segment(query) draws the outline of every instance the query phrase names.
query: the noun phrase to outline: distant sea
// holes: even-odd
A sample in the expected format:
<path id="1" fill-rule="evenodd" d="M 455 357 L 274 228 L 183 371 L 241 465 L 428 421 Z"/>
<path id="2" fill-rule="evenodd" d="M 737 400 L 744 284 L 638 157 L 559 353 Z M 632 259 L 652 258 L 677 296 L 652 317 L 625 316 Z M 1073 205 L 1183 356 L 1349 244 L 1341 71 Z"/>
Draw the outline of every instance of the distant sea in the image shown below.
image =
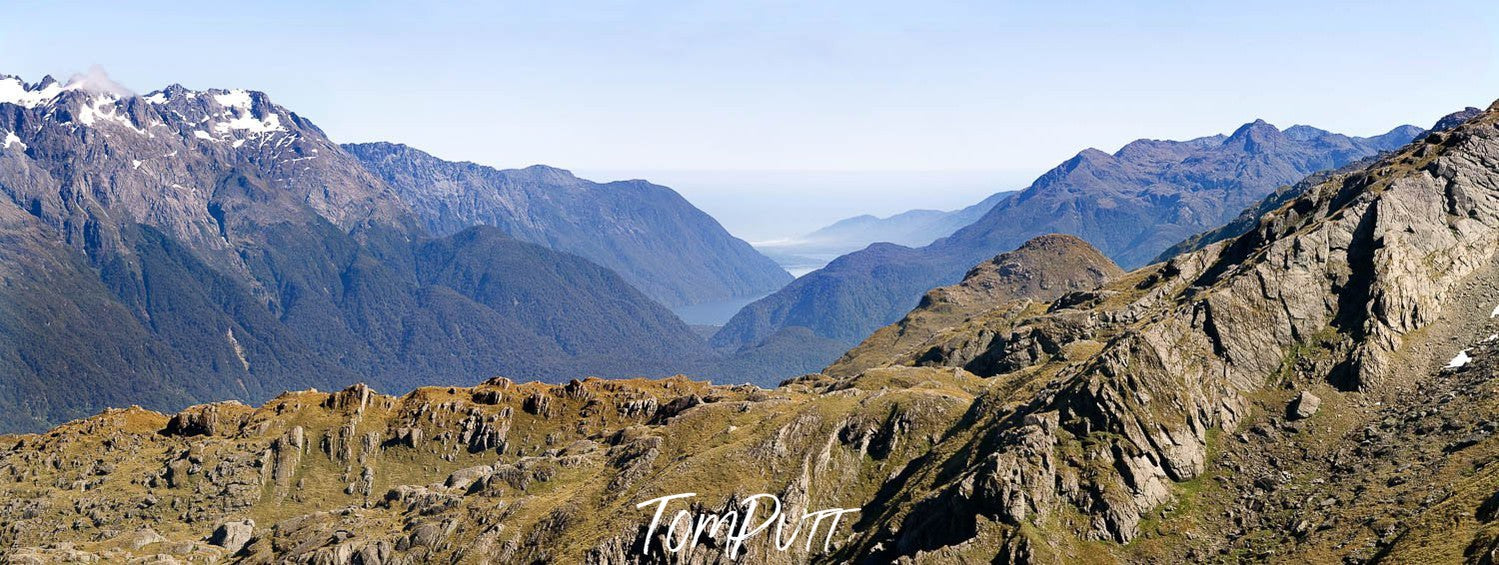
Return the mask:
<path id="1" fill-rule="evenodd" d="M 578 170 L 577 175 L 600 181 L 640 178 L 675 189 L 694 205 L 716 218 L 732 235 L 753 243 L 795 239 L 843 219 L 864 214 L 884 217 L 913 209 L 956 210 L 976 203 L 996 192 L 1028 186 L 1041 171 L 784 171 Z"/>
<path id="2" fill-rule="evenodd" d="M 753 297 L 732 299 L 674 308 L 673 312 L 687 324 L 695 326 L 722 326 L 736 313 L 745 306 L 765 296 L 765 294 Z"/>

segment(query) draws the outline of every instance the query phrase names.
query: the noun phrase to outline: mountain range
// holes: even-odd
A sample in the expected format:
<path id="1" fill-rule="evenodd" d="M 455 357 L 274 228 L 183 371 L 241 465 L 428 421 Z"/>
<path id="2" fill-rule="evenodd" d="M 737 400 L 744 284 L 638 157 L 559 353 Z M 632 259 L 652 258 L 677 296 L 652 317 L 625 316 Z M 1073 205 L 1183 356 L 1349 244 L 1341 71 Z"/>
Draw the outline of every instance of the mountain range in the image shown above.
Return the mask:
<path id="1" fill-rule="evenodd" d="M 914 248 L 881 242 L 841 257 L 741 310 L 711 340 L 716 347 L 730 350 L 757 344 L 789 328 L 804 327 L 820 339 L 851 347 L 877 329 L 900 319 L 929 288 L 957 283 L 971 266 L 1041 234 L 1062 233 L 1082 237 L 1124 268 L 1139 267 L 1176 242 L 1224 223 L 1280 186 L 1290 185 L 1315 172 L 1336 168 L 1396 148 L 1424 131 L 1414 126 L 1400 126 L 1383 135 L 1367 138 L 1350 137 L 1306 126 L 1294 126 L 1283 131 L 1261 120 L 1238 127 L 1233 133 L 1180 141 L 1137 140 L 1111 155 L 1095 149 L 1085 150 L 1038 178 L 1029 188 L 1004 197 L 975 222 L 926 246 Z"/>
<path id="2" fill-rule="evenodd" d="M 472 387 L 426 386 L 396 398 L 356 385 L 337 392 L 290 391 L 256 408 L 229 401 L 168 413 L 118 408 L 38 434 L 0 437 L 0 547 L 20 562 L 166 560 L 378 564 L 423 562 L 658 563 L 1489 563 L 1499 550 L 1499 428 L 1496 424 L 1499 317 L 1499 106 L 1498 102 L 1482 113 L 1352 168 L 1327 174 L 1266 209 L 1249 230 L 1122 274 L 1101 253 L 1075 238 L 1047 236 L 983 265 L 906 313 L 905 336 L 878 333 L 838 371 L 801 376 L 771 390 L 673 379 L 577 380 L 561 386 L 493 379 Z M 771 495 L 791 518 L 781 532 L 733 542 L 701 517 L 749 514 L 753 492 Z M 652 526 L 653 501 L 676 494 L 663 515 L 684 510 L 695 531 Z M 859 509 L 837 522 L 812 518 L 819 509 Z"/>
<path id="3" fill-rule="evenodd" d="M 757 248 L 789 269 L 809 265 L 819 268 L 836 257 L 865 248 L 870 244 L 882 242 L 914 247 L 928 244 L 976 221 L 1006 197 L 1010 192 L 998 192 L 975 204 L 958 210 L 947 211 L 920 209 L 908 211 L 882 218 L 871 215 L 863 215 L 847 218 L 791 240 L 757 244 Z"/>
<path id="4" fill-rule="evenodd" d="M 646 292 L 679 303 L 765 291 L 790 277 L 668 189 L 639 181 L 596 185 L 551 168 L 506 171 L 446 162 L 392 144 L 342 148 L 306 119 L 273 103 L 262 93 L 240 90 L 190 90 L 176 85 L 140 96 L 99 80 L 25 82 L 0 76 L 0 236 L 5 276 L 0 296 L 0 430 L 36 429 L 117 405 L 168 407 L 215 399 L 261 400 L 291 388 L 335 388 L 361 380 L 399 391 L 424 383 L 505 375 L 556 380 L 579 375 L 666 375 L 713 357 L 701 338 Z M 617 264 L 643 253 L 656 253 L 623 276 L 580 255 Z"/>
<path id="5" fill-rule="evenodd" d="M 495 226 L 514 238 L 581 256 L 616 272 L 645 294 L 670 307 L 758 296 L 773 292 L 791 280 L 790 275 L 745 242 L 730 235 L 710 216 L 696 208 L 671 189 L 640 180 L 597 183 L 578 178 L 564 170 L 539 165 L 517 170 L 499 170 L 476 164 L 444 161 L 404 145 L 387 143 L 343 144 L 343 148 L 394 188 L 429 233 L 442 237 L 477 225 Z"/>

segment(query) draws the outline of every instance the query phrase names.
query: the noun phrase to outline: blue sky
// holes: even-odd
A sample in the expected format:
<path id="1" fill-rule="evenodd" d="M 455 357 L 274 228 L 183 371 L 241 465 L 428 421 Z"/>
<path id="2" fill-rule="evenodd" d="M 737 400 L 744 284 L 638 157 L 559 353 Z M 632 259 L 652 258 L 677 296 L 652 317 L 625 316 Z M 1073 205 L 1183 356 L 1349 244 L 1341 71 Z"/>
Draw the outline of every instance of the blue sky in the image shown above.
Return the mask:
<path id="1" fill-rule="evenodd" d="M 0 28 L 0 71 L 33 80 L 101 65 L 119 82 L 142 93 L 177 81 L 191 88 L 240 87 L 266 91 L 278 102 L 312 119 L 338 141 L 401 141 L 445 157 L 505 166 L 545 163 L 599 175 L 662 177 L 684 171 L 931 172 L 931 186 L 876 188 L 863 212 L 890 213 L 919 204 L 950 209 L 1020 183 L 1089 145 L 1110 151 L 1135 138 L 1185 138 L 1224 132 L 1257 117 L 1283 127 L 1298 123 L 1364 136 L 1407 122 L 1425 126 L 1446 112 L 1499 99 L 1499 7 L 1486 3 L 1163 2 L 1134 7 L 1122 2 L 860 2 L 549 2 L 427 6 L 382 2 L 269 2 L 208 8 L 147 2 L 24 2 L 8 4 Z M 712 186 L 677 187 L 711 212 L 732 213 L 733 202 L 714 202 Z M 789 192 L 842 200 L 860 193 L 810 187 Z M 992 187 L 934 179 L 992 174 Z"/>

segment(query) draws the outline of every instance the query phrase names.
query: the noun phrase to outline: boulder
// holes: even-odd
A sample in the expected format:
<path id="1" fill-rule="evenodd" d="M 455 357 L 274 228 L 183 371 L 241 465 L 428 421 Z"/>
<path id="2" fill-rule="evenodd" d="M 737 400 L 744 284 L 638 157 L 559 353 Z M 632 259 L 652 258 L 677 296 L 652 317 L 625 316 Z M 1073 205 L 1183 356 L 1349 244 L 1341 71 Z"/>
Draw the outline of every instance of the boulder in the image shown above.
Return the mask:
<path id="1" fill-rule="evenodd" d="M 255 522 L 249 519 L 241 521 L 224 522 L 215 531 L 208 541 L 212 544 L 226 549 L 230 555 L 236 554 L 246 546 L 253 537 Z"/>
<path id="2" fill-rule="evenodd" d="M 1320 398 L 1307 391 L 1303 391 L 1288 405 L 1287 414 L 1290 419 L 1304 419 L 1313 416 L 1318 410 L 1320 406 Z"/>

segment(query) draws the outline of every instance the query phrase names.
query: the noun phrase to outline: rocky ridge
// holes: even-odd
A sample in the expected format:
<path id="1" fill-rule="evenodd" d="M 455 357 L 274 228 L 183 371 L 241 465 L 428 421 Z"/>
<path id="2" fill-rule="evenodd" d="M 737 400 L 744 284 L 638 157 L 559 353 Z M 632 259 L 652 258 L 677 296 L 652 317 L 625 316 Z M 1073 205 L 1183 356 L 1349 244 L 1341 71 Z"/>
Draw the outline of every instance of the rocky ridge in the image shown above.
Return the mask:
<path id="1" fill-rule="evenodd" d="M 758 343 L 788 328 L 806 327 L 816 336 L 854 346 L 879 328 L 898 321 L 933 287 L 955 284 L 974 265 L 1040 235 L 1059 232 L 1084 238 L 1125 269 L 1141 267 L 1174 243 L 1225 223 L 1281 186 L 1293 184 L 1311 174 L 1335 169 L 1404 145 L 1422 130 L 1402 125 L 1379 137 L 1353 138 L 1306 126 L 1293 126 L 1283 131 L 1259 119 L 1230 133 L 1182 141 L 1136 140 L 1111 154 L 1087 148 L 1035 180 L 1031 186 L 999 201 L 982 217 L 949 236 L 917 249 L 883 243 L 843 256 L 741 310 L 711 340 L 719 348 L 736 348 Z"/>
<path id="2" fill-rule="evenodd" d="M 1334 174 L 1269 212 L 1245 234 L 1112 279 L 1096 289 L 1067 293 L 972 347 L 944 349 L 920 366 L 873 367 L 845 377 L 812 374 L 773 390 L 712 386 L 683 379 L 619 382 L 592 380 L 554 386 L 493 381 L 474 388 L 424 388 L 397 399 L 356 387 L 336 393 L 289 393 L 256 410 L 232 403 L 193 408 L 173 417 L 136 410 L 112 411 L 44 434 L 0 439 L 0 488 L 7 492 L 0 546 L 20 558 L 226 555 L 224 548 L 253 533 L 234 559 L 249 562 L 399 563 L 486 557 L 502 562 L 727 562 L 726 548 L 706 538 L 686 554 L 662 557 L 665 540 L 647 538 L 637 503 L 666 493 L 698 492 L 699 511 L 724 510 L 755 492 L 777 493 L 795 508 L 860 507 L 860 513 L 831 553 L 752 546 L 740 559 L 755 562 L 1309 562 L 1489 562 L 1496 551 L 1494 393 L 1499 278 L 1499 109 L 1498 105 L 1448 131 L 1433 133 L 1356 171 Z"/>
<path id="3" fill-rule="evenodd" d="M 775 493 L 791 509 L 823 507 L 844 499 L 867 498 L 897 466 L 927 448 L 960 416 L 982 381 L 946 371 L 898 368 L 844 381 L 808 381 L 773 390 L 717 386 L 678 378 L 656 381 L 574 381 L 566 385 L 518 384 L 499 378 L 471 388 L 422 388 L 398 399 L 358 386 L 334 393 L 289 392 L 256 409 L 233 402 L 196 406 L 172 417 L 136 408 L 115 410 L 38 435 L 0 437 L 0 489 L 13 496 L 0 509 L 0 553 L 16 564 L 59 560 L 195 562 L 214 559 L 246 563 L 425 563 L 434 561 L 619 563 L 637 560 L 645 544 L 660 545 L 634 526 L 643 515 L 633 504 L 691 485 L 700 509 L 717 508 L 758 492 Z M 745 546 L 756 562 L 803 563 L 813 551 L 777 552 L 763 538 Z M 722 544 L 706 543 L 682 561 L 713 561 L 724 554 Z"/>
<path id="4" fill-rule="evenodd" d="M 1005 334 L 1000 328 L 1043 312 L 1047 304 L 1067 294 L 1095 289 L 1125 273 L 1089 244 L 1073 236 L 1055 234 L 1034 238 L 1013 251 L 1001 254 L 973 268 L 959 284 L 935 289 L 927 293 L 918 306 L 898 322 L 879 330 L 824 371 L 834 376 L 850 376 L 870 367 L 930 364 L 937 362 L 933 356 L 951 356 L 942 349 L 986 350 L 990 344 L 981 340 Z M 953 339 L 962 341 L 963 345 L 947 344 Z"/>
<path id="5" fill-rule="evenodd" d="M 1141 538 L 1146 517 L 1205 474 L 1221 433 L 1238 430 L 1267 411 L 1282 412 L 1288 399 L 1272 392 L 1283 386 L 1318 386 L 1338 392 L 1340 402 L 1375 407 L 1435 378 L 1450 352 L 1433 349 L 1431 337 L 1451 334 L 1473 341 L 1473 306 L 1463 302 L 1464 288 L 1496 276 L 1492 254 L 1499 242 L 1499 169 L 1492 157 L 1499 146 L 1499 115 L 1493 109 L 1448 132 L 1435 133 L 1355 173 L 1335 176 L 1270 213 L 1248 234 L 1134 273 L 1095 292 L 1058 301 L 1044 319 L 1029 324 L 1042 332 L 1017 332 L 993 342 L 1002 349 L 1040 339 L 1065 345 L 1085 339 L 1100 345 L 1092 354 L 1050 356 L 1006 366 L 993 377 L 1014 380 L 1002 394 L 977 400 L 974 431 L 952 456 L 929 463 L 882 512 L 879 522 L 901 524 L 896 530 L 873 531 L 844 555 L 860 550 L 886 556 L 949 555 L 960 546 L 1002 547 L 1039 561 L 1076 557 L 1083 545 L 1060 543 L 1038 532 L 1061 533 L 1072 539 L 1130 542 Z M 1229 485 L 1244 478 L 1225 473 Z"/>

